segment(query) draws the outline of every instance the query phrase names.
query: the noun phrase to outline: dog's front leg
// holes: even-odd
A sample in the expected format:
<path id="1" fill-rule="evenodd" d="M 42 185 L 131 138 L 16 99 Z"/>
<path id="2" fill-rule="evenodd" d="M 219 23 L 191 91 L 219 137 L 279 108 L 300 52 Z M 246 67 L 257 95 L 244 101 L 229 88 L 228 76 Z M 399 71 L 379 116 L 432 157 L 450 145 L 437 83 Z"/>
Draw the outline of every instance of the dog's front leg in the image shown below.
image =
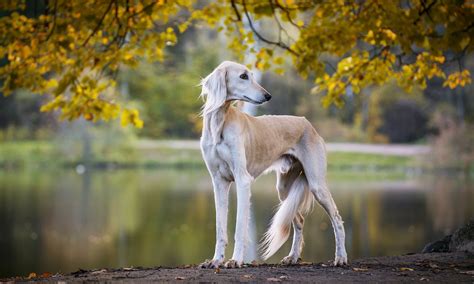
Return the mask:
<path id="1" fill-rule="evenodd" d="M 214 256 L 212 260 L 207 260 L 199 266 L 202 268 L 217 268 L 223 263 L 225 255 L 225 250 L 228 242 L 227 233 L 227 226 L 228 204 L 229 191 L 230 187 L 230 182 L 219 176 L 213 177 L 214 197 L 215 201 L 216 217 L 216 241 L 215 252 Z"/>
<path id="2" fill-rule="evenodd" d="M 243 263 L 244 255 L 248 241 L 248 233 L 250 213 L 250 201 L 251 193 L 250 189 L 251 181 L 253 180 L 249 174 L 242 174 L 239 180 L 236 180 L 237 204 L 237 215 L 235 237 L 235 244 L 232 259 L 225 263 L 225 267 L 232 268 L 241 267 Z"/>

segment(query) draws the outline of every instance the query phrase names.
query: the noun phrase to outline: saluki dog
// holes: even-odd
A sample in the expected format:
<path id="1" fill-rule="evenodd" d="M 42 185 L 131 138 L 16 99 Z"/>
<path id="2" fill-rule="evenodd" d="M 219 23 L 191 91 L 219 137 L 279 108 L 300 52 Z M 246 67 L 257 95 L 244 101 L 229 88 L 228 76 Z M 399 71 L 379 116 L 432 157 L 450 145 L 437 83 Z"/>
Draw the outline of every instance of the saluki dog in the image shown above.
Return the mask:
<path id="1" fill-rule="evenodd" d="M 329 216 L 335 235 L 335 265 L 347 265 L 347 256 L 345 248 L 345 233 L 342 220 L 326 183 L 326 153 L 324 141 L 305 117 L 268 115 L 256 117 L 250 116 L 240 111 L 232 105 L 232 101 L 242 101 L 259 105 L 271 99 L 271 95 L 257 83 L 252 73 L 243 65 L 225 60 L 201 82 L 202 90 L 201 96 L 206 98 L 202 111 L 203 129 L 200 144 L 204 160 L 211 176 L 214 191 L 216 215 L 216 238 L 215 253 L 212 260 L 207 260 L 199 266 L 205 268 L 215 268 L 222 266 L 229 268 L 242 266 L 248 237 L 250 210 L 251 183 L 261 174 L 270 170 L 277 171 L 277 188 L 280 201 L 280 205 L 262 242 L 263 259 L 269 258 L 285 243 L 289 236 L 291 225 L 293 226 L 293 242 L 290 254 L 281 261 L 285 264 L 293 264 L 298 262 L 303 244 L 303 234 L 304 216 L 311 208 L 314 198 L 323 207 Z M 227 221 L 229 189 L 232 182 L 236 183 L 237 203 L 237 212 L 235 238 L 235 245 L 232 258 L 224 263 L 227 241 Z"/>

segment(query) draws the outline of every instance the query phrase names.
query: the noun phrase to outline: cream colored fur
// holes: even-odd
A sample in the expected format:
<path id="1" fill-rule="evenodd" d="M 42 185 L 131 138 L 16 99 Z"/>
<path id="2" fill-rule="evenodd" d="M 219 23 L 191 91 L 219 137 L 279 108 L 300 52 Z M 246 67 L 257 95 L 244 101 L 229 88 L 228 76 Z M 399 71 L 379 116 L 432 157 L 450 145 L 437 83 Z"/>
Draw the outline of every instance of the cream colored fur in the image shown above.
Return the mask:
<path id="1" fill-rule="evenodd" d="M 202 95 L 206 101 L 202 109 L 203 129 L 201 140 L 202 153 L 213 182 L 216 212 L 216 244 L 214 258 L 201 264 L 202 268 L 215 268 L 223 265 L 227 267 L 240 267 L 243 263 L 245 249 L 247 245 L 250 213 L 250 186 L 254 179 L 266 171 L 271 170 L 277 172 L 277 187 L 281 204 L 262 242 L 264 260 L 276 252 L 288 238 L 291 225 L 293 225 L 293 244 L 289 255 L 281 261 L 287 264 L 296 263 L 300 257 L 303 244 L 303 235 L 304 215 L 308 212 L 314 199 L 326 210 L 333 226 L 336 242 L 335 265 L 342 265 L 347 263 L 343 222 L 326 184 L 326 152 L 323 140 L 312 126 L 304 117 L 286 116 L 267 116 L 251 117 L 232 106 L 232 101 L 242 101 L 258 104 L 268 101 L 272 96 L 254 80 L 252 73 L 244 66 L 233 62 L 224 61 L 208 76 L 202 80 Z M 236 182 L 237 200 L 237 214 L 234 251 L 231 259 L 225 263 L 225 248 L 228 242 L 227 231 L 228 196 L 231 182 Z"/>

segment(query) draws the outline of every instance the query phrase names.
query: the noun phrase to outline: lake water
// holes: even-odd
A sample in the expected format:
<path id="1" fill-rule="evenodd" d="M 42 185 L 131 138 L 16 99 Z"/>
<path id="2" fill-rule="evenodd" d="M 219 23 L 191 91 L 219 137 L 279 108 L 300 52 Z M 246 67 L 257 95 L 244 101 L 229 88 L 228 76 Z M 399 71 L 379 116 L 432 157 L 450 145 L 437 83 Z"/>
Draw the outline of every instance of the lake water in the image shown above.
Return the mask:
<path id="1" fill-rule="evenodd" d="M 177 169 L 90 171 L 80 174 L 72 169 L 53 171 L 0 171 L 0 276 L 27 275 L 31 272 L 71 272 L 80 268 L 87 269 L 107 267 L 168 266 L 197 263 L 212 256 L 214 245 L 214 206 L 210 179 L 205 169 Z M 414 179 L 366 178 L 360 173 L 340 174 L 331 172 L 329 182 L 330 188 L 345 223 L 349 258 L 385 255 L 394 255 L 420 251 L 427 242 L 438 239 L 474 217 L 474 186 L 458 177 L 429 176 Z M 334 239 L 329 220 L 321 208 L 317 205 L 306 221 L 303 260 L 317 262 L 333 259 Z M 274 174 L 259 179 L 252 189 L 253 239 L 259 239 L 267 226 L 277 203 Z M 233 239 L 235 219 L 235 193 L 233 189 L 229 217 L 229 240 Z M 289 242 L 268 262 L 277 262 L 289 252 Z M 227 252 L 230 257 L 233 244 L 231 240 Z"/>

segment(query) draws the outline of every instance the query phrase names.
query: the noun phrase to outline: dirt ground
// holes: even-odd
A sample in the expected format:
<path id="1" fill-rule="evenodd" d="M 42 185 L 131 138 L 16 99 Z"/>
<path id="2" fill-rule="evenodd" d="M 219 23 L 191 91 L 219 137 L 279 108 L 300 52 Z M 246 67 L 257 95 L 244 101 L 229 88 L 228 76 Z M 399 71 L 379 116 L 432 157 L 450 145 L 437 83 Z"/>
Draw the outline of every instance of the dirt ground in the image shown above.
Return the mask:
<path id="1" fill-rule="evenodd" d="M 173 268 L 158 267 L 154 268 L 135 268 L 84 270 L 79 270 L 67 275 L 51 275 L 26 278 L 19 277 L 1 280 L 6 282 L 13 281 L 67 282 L 90 281 L 108 282 L 113 281 L 126 281 L 195 282 L 331 282 L 412 282 L 418 281 L 459 283 L 464 282 L 474 283 L 474 255 L 466 253 L 433 253 L 429 254 L 417 254 L 400 256 L 378 257 L 354 260 L 346 267 L 334 267 L 327 263 L 303 263 L 292 266 L 270 265 L 266 264 L 252 265 L 239 269 L 200 269 L 195 266 L 189 266 Z"/>

